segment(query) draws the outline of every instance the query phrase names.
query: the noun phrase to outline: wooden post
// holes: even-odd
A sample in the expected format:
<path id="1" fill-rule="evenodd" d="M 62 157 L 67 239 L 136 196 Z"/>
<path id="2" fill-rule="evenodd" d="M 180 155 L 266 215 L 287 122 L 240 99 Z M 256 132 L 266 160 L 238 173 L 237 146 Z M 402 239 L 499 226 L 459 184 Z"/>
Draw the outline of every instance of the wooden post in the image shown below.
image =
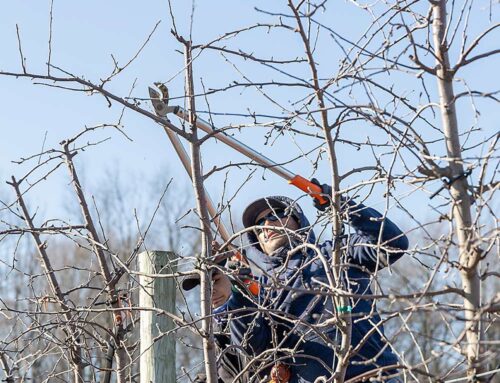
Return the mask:
<path id="1" fill-rule="evenodd" d="M 154 340 L 158 335 L 174 328 L 173 322 L 165 315 L 160 315 L 156 312 L 145 310 L 140 313 L 140 383 L 176 382 L 175 351 L 175 339 L 173 335 L 163 336 L 159 339 Z M 152 307 L 164 310 L 168 312 L 175 312 L 175 292 L 176 286 L 174 278 L 153 278 L 141 275 L 140 279 L 141 287 L 139 297 L 139 307 Z M 175 258 L 174 252 L 159 251 L 142 252 L 139 256 L 139 266 L 140 272 L 150 274 L 171 273 L 176 271 L 176 267 L 170 261 Z"/>

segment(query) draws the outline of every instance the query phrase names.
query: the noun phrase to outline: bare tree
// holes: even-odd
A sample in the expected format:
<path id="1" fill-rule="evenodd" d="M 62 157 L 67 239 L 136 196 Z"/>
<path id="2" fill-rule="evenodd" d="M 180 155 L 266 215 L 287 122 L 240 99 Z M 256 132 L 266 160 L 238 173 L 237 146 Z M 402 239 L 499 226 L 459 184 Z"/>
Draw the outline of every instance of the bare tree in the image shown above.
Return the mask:
<path id="1" fill-rule="evenodd" d="M 142 93 L 137 97 L 112 91 L 110 85 L 125 72 L 155 37 L 152 32 L 125 66 L 114 60 L 112 73 L 95 82 L 58 66 L 49 52 L 46 71 L 28 71 L 18 29 L 19 68 L 0 71 L 1 78 L 27 79 L 46 86 L 101 96 L 106 105 L 116 105 L 143 118 L 144 124 L 157 123 L 189 142 L 193 193 L 187 224 L 200 240 L 177 261 L 189 268 L 168 277 L 177 278 L 194 271 L 200 275 L 200 318 L 186 308 L 185 316 L 168 313 L 183 331 L 188 328 L 202 343 L 204 367 L 209 383 L 217 381 L 217 365 L 211 304 L 212 240 L 216 221 L 208 215 L 204 185 L 216 177 L 224 185 L 218 215 L 229 218 L 232 208 L 255 173 L 267 177 L 269 169 L 239 156 L 219 161 L 201 154 L 222 134 L 253 141 L 265 155 L 274 156 L 280 164 L 300 167 L 309 177 L 318 176 L 332 185 L 330 215 L 318 215 L 313 226 L 320 238 L 340 237 L 344 232 L 341 204 L 343 195 L 374 206 L 386 217 L 395 215 L 412 239 L 406 259 L 384 270 L 386 249 L 381 237 L 376 240 L 377 266 L 370 280 L 375 292 L 371 297 L 383 313 L 382 323 L 389 330 L 386 340 L 400 362 L 396 367 L 403 381 L 493 381 L 498 375 L 498 253 L 498 204 L 494 198 L 498 188 L 498 132 L 488 116 L 498 102 L 496 85 L 483 74 L 495 68 L 499 24 L 494 22 L 496 5 L 469 1 L 351 2 L 343 4 L 326 1 L 285 1 L 255 9 L 249 23 L 230 30 L 214 24 L 215 38 L 197 37 L 196 28 L 207 28 L 197 20 L 194 3 L 187 20 L 170 0 L 168 22 L 172 40 L 183 53 L 184 62 L 172 70 L 185 74 L 185 90 L 176 89 L 176 75 L 164 82 L 175 91 L 169 102 L 184 104 L 187 119 L 168 119 L 151 112 Z M 3 270 L 18 270 L 16 239 L 31 236 L 41 270 L 31 269 L 23 275 L 48 287 L 43 293 L 31 283 L 31 295 L 2 301 L 2 311 L 16 320 L 15 334 L 6 334 L 0 352 L 6 379 L 20 380 L 49 354 L 59 360 L 43 379 L 105 380 L 113 374 L 120 383 L 137 377 L 137 339 L 131 334 L 136 312 L 121 301 L 137 289 L 135 262 L 138 252 L 151 246 L 176 246 L 177 230 L 163 243 L 161 225 L 152 225 L 165 208 L 171 214 L 173 207 L 163 201 L 169 189 L 135 213 L 133 219 L 118 229 L 123 218 L 113 213 L 124 207 L 122 190 L 114 189 L 99 200 L 87 194 L 79 172 L 78 156 L 84 151 L 101 151 L 101 131 L 121 137 L 127 133 L 122 124 L 120 120 L 85 129 L 62 142 L 61 147 L 35 153 L 17 162 L 29 170 L 9 181 L 16 197 L 10 200 L 2 196 L 0 242 L 13 249 L 12 262 L 3 261 Z M 29 207 L 27 196 L 35 194 L 37 188 L 61 168 L 66 168 L 80 214 L 75 224 L 64 219 L 42 218 Z M 329 380 L 339 382 L 382 377 L 383 369 L 346 380 L 346 372 L 363 344 L 352 344 L 351 329 L 356 318 L 341 309 L 331 319 L 341 334 L 339 346 L 331 345 L 336 356 Z M 345 251 L 337 240 L 327 270 L 331 277 L 321 293 L 333 297 L 336 307 L 349 307 L 354 297 L 343 277 Z M 70 267 L 54 263 L 52 242 L 59 237 L 71 240 L 84 264 Z M 294 353 L 275 341 L 272 348 L 250 361 L 247 367 L 255 380 L 272 365 L 280 353 Z M 312 323 L 281 313 L 272 313 L 282 319 L 319 333 L 326 323 Z M 242 229 L 229 240 L 243 251 L 251 248 Z M 214 133 L 204 134 L 197 128 L 196 120 L 203 117 L 214 127 Z M 77 283 L 61 282 L 67 268 L 78 274 Z M 290 251 L 315 250 L 316 244 L 303 243 Z M 41 353 L 32 350 L 33 339 L 44 345 Z M 280 290 L 288 288 L 277 280 L 269 289 Z M 347 26 L 339 14 L 357 22 Z M 215 65 L 222 74 L 216 77 L 210 69 Z M 264 306 L 255 311 L 268 315 Z M 228 99 L 235 110 L 227 111 Z M 374 308 L 366 320 L 374 319 Z M 193 375 L 187 366 L 186 378 Z M 183 213 L 174 211 L 177 220 Z"/>
<path id="2" fill-rule="evenodd" d="M 135 313 L 107 309 L 110 301 L 102 295 L 105 290 L 99 281 L 100 269 L 89 256 L 93 253 L 82 233 L 83 225 L 71 225 L 61 226 L 47 222 L 36 227 L 17 180 L 12 180 L 19 203 L 23 209 L 18 215 L 13 204 L 7 199 L 2 199 L 4 210 L 2 243 L 4 250 L 13 252 L 13 256 L 5 259 L 4 269 L 11 277 L 15 290 L 2 300 L 8 323 L 15 323 L 14 327 L 3 335 L 3 351 L 4 369 L 9 379 L 22 380 L 37 376 L 44 380 L 51 379 L 86 381 L 109 381 L 108 372 L 118 370 L 112 360 L 115 350 L 112 328 L 117 326 L 127 334 L 121 342 L 126 355 L 122 374 L 133 380 L 138 376 L 138 327 Z M 182 269 L 189 268 L 193 257 L 192 252 L 196 244 L 196 235 L 174 227 L 175 220 L 184 214 L 186 193 L 181 190 L 174 192 L 168 189 L 169 182 L 165 178 L 161 188 L 156 175 L 150 185 L 149 196 L 156 196 L 157 204 L 142 210 L 140 216 L 133 207 L 145 203 L 127 190 L 128 184 L 122 181 L 114 183 L 115 190 L 106 189 L 98 190 L 92 200 L 96 209 L 92 213 L 103 232 L 105 241 L 100 245 L 114 251 L 105 263 L 119 272 L 122 263 L 132 266 L 136 254 L 147 246 L 159 246 L 172 249 L 184 254 L 184 258 L 178 261 Z M 116 293 L 121 307 L 137 305 L 137 286 L 136 277 L 123 275 L 118 281 Z M 35 239 L 40 259 L 39 266 L 32 261 L 37 258 L 23 238 L 30 235 Z M 149 240 L 148 231 L 158 214 L 159 224 L 154 226 L 154 238 Z M 69 359 L 73 354 L 70 347 L 80 350 L 81 359 Z M 181 354 L 190 353 L 190 362 L 195 363 L 193 351 L 180 348 Z M 64 359 L 72 366 L 72 378 L 67 377 L 67 368 Z M 172 199 L 167 207 L 162 197 L 167 192 Z M 27 230 L 20 220 L 22 213 L 27 217 Z M 105 203 L 113 196 L 118 196 L 113 205 Z M 185 311 L 186 302 L 179 300 L 180 309 Z M 131 221 L 137 229 L 133 234 L 129 229 Z M 54 327 L 64 315 L 69 318 Z M 45 275 L 48 280 L 44 283 L 41 279 Z M 120 209 L 115 209 L 119 199 Z M 47 285 L 55 292 L 47 291 Z M 63 302 L 58 304 L 57 297 Z M 135 202 L 130 196 L 136 197 Z"/>

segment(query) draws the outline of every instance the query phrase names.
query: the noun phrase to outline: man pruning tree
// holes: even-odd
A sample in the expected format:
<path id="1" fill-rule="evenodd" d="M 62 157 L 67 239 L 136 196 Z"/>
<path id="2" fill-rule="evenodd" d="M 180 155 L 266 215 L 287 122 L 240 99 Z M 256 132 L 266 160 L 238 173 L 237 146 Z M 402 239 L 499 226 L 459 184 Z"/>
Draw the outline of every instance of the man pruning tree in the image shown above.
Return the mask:
<path id="1" fill-rule="evenodd" d="M 321 244 L 317 243 L 309 223 L 298 204 L 286 197 L 277 196 L 259 199 L 248 206 L 243 215 L 243 224 L 249 231 L 250 244 L 267 256 L 267 269 L 259 281 L 260 289 L 257 297 L 245 293 L 249 290 L 236 283 L 231 287 L 227 276 L 221 274 L 213 280 L 213 303 L 219 318 L 229 314 L 230 339 L 233 345 L 244 351 L 251 359 L 244 369 L 276 383 L 299 382 L 303 383 L 314 382 L 318 379 L 330 380 L 334 371 L 341 335 L 335 320 L 342 314 L 352 315 L 351 349 L 345 378 L 349 379 L 372 372 L 384 381 L 396 372 L 397 360 L 385 340 L 384 330 L 371 295 L 370 282 L 372 273 L 399 259 L 408 247 L 408 240 L 398 227 L 375 210 L 349 200 L 343 201 L 344 212 L 348 222 L 357 233 L 343 235 Z M 197 127 L 265 167 L 315 198 L 315 204 L 322 211 L 329 206 L 327 198 L 333 195 L 329 186 L 310 181 L 290 171 L 221 131 L 214 131 L 212 125 L 198 117 L 195 122 Z M 166 117 L 169 113 L 188 121 L 189 113 L 179 106 L 168 106 L 168 93 L 160 87 L 162 94 L 150 87 L 149 91 L 156 113 L 161 117 L 171 140 L 186 169 L 190 173 L 188 156 L 176 136 L 167 128 L 172 125 Z M 334 294 L 343 293 L 349 298 L 350 305 L 336 307 Z M 207 199 L 208 209 L 220 228 L 224 228 L 212 203 Z M 336 267 L 342 283 L 333 287 L 330 267 Z M 332 265 L 332 250 L 339 247 L 342 254 L 340 264 Z"/>
<path id="2" fill-rule="evenodd" d="M 346 373 L 345 380 L 372 372 L 382 381 L 399 382 L 398 378 L 390 378 L 395 374 L 398 361 L 385 340 L 384 329 L 372 298 L 370 283 L 372 273 L 399 259 L 408 247 L 408 239 L 395 224 L 375 210 L 350 201 L 343 201 L 343 208 L 349 224 L 356 232 L 318 244 L 308 221 L 299 205 L 289 198 L 281 196 L 273 196 L 259 199 L 250 204 L 243 213 L 243 225 L 247 228 L 252 228 L 248 236 L 252 246 L 266 255 L 266 270 L 259 280 L 261 294 L 255 299 L 247 294 L 237 285 L 233 285 L 229 293 L 229 283 L 221 277 L 214 282 L 214 296 L 230 296 L 225 305 L 230 316 L 231 342 L 242 349 L 251 360 L 251 369 L 263 379 L 278 383 L 315 382 L 322 378 L 326 381 L 332 376 L 335 363 L 335 351 L 340 339 L 340 332 L 335 323 L 335 313 L 350 312 L 352 318 L 351 355 Z M 336 307 L 327 277 L 334 241 L 340 241 L 342 254 L 342 264 L 338 265 L 345 292 L 349 294 L 349 307 Z M 331 195 L 328 185 L 323 185 L 324 195 Z M 315 205 L 322 210 L 325 206 Z"/>

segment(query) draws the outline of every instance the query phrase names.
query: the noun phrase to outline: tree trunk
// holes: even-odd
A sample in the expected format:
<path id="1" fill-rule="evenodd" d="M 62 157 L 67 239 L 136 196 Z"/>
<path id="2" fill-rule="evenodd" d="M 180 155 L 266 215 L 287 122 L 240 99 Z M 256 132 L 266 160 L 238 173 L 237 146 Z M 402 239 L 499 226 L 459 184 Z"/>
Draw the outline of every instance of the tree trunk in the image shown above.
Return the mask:
<path id="1" fill-rule="evenodd" d="M 209 216 L 206 203 L 206 198 L 203 183 L 202 165 L 201 158 L 200 145 L 198 141 L 197 134 L 194 92 L 192 68 L 191 42 L 184 40 L 185 50 L 186 74 L 186 88 L 187 108 L 189 115 L 189 121 L 191 129 L 191 168 L 192 180 L 202 233 L 200 260 L 201 268 L 200 278 L 201 324 L 205 370 L 207 378 L 207 383 L 217 383 L 217 377 L 215 341 L 213 331 L 213 324 L 211 314 L 211 272 L 205 259 L 210 256 L 212 251 L 211 246 L 212 239 Z"/>
<path id="2" fill-rule="evenodd" d="M 447 43 L 445 34 L 447 25 L 446 4 L 444 0 L 432 2 L 433 14 L 433 25 L 434 53 L 437 59 L 437 78 L 440 101 L 440 109 L 449 165 L 453 182 L 450 187 L 450 192 L 453 205 L 453 220 L 456 226 L 456 230 L 459 246 L 459 258 L 462 287 L 465 294 L 464 302 L 465 318 L 466 345 L 463 350 L 468 360 L 468 374 L 469 381 L 473 381 L 479 372 L 478 360 L 480 351 L 480 319 L 477 315 L 480 307 L 480 282 L 477 270 L 477 266 L 480 258 L 480 249 L 474 246 L 474 234 L 472 225 L 470 197 L 468 193 L 469 186 L 466 177 L 462 176 L 464 171 L 455 104 L 455 97 L 452 83 L 454 74 L 450 68 Z"/>

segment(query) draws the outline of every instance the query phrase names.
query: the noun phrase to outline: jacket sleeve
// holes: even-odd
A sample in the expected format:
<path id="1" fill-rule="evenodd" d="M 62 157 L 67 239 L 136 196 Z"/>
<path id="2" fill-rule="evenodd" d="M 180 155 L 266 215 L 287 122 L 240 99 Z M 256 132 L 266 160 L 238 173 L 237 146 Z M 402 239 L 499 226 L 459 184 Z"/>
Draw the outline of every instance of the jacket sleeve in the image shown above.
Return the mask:
<path id="1" fill-rule="evenodd" d="M 240 346 L 248 353 L 252 355 L 259 354 L 270 347 L 271 339 L 271 332 L 269 323 L 262 314 L 258 312 L 256 303 L 240 292 L 233 291 L 231 296 L 227 303 L 228 310 L 231 314 L 229 323 L 232 343 Z M 258 282 L 262 283 L 262 279 Z"/>
<path id="2" fill-rule="evenodd" d="M 366 267 L 371 271 L 382 268 L 397 261 L 409 247 L 408 237 L 388 218 L 384 218 L 377 210 L 367 207 L 362 204 L 356 204 L 352 201 L 349 202 L 349 224 L 355 229 L 356 233 L 349 236 L 344 242 L 347 246 L 347 257 L 348 262 Z"/>

